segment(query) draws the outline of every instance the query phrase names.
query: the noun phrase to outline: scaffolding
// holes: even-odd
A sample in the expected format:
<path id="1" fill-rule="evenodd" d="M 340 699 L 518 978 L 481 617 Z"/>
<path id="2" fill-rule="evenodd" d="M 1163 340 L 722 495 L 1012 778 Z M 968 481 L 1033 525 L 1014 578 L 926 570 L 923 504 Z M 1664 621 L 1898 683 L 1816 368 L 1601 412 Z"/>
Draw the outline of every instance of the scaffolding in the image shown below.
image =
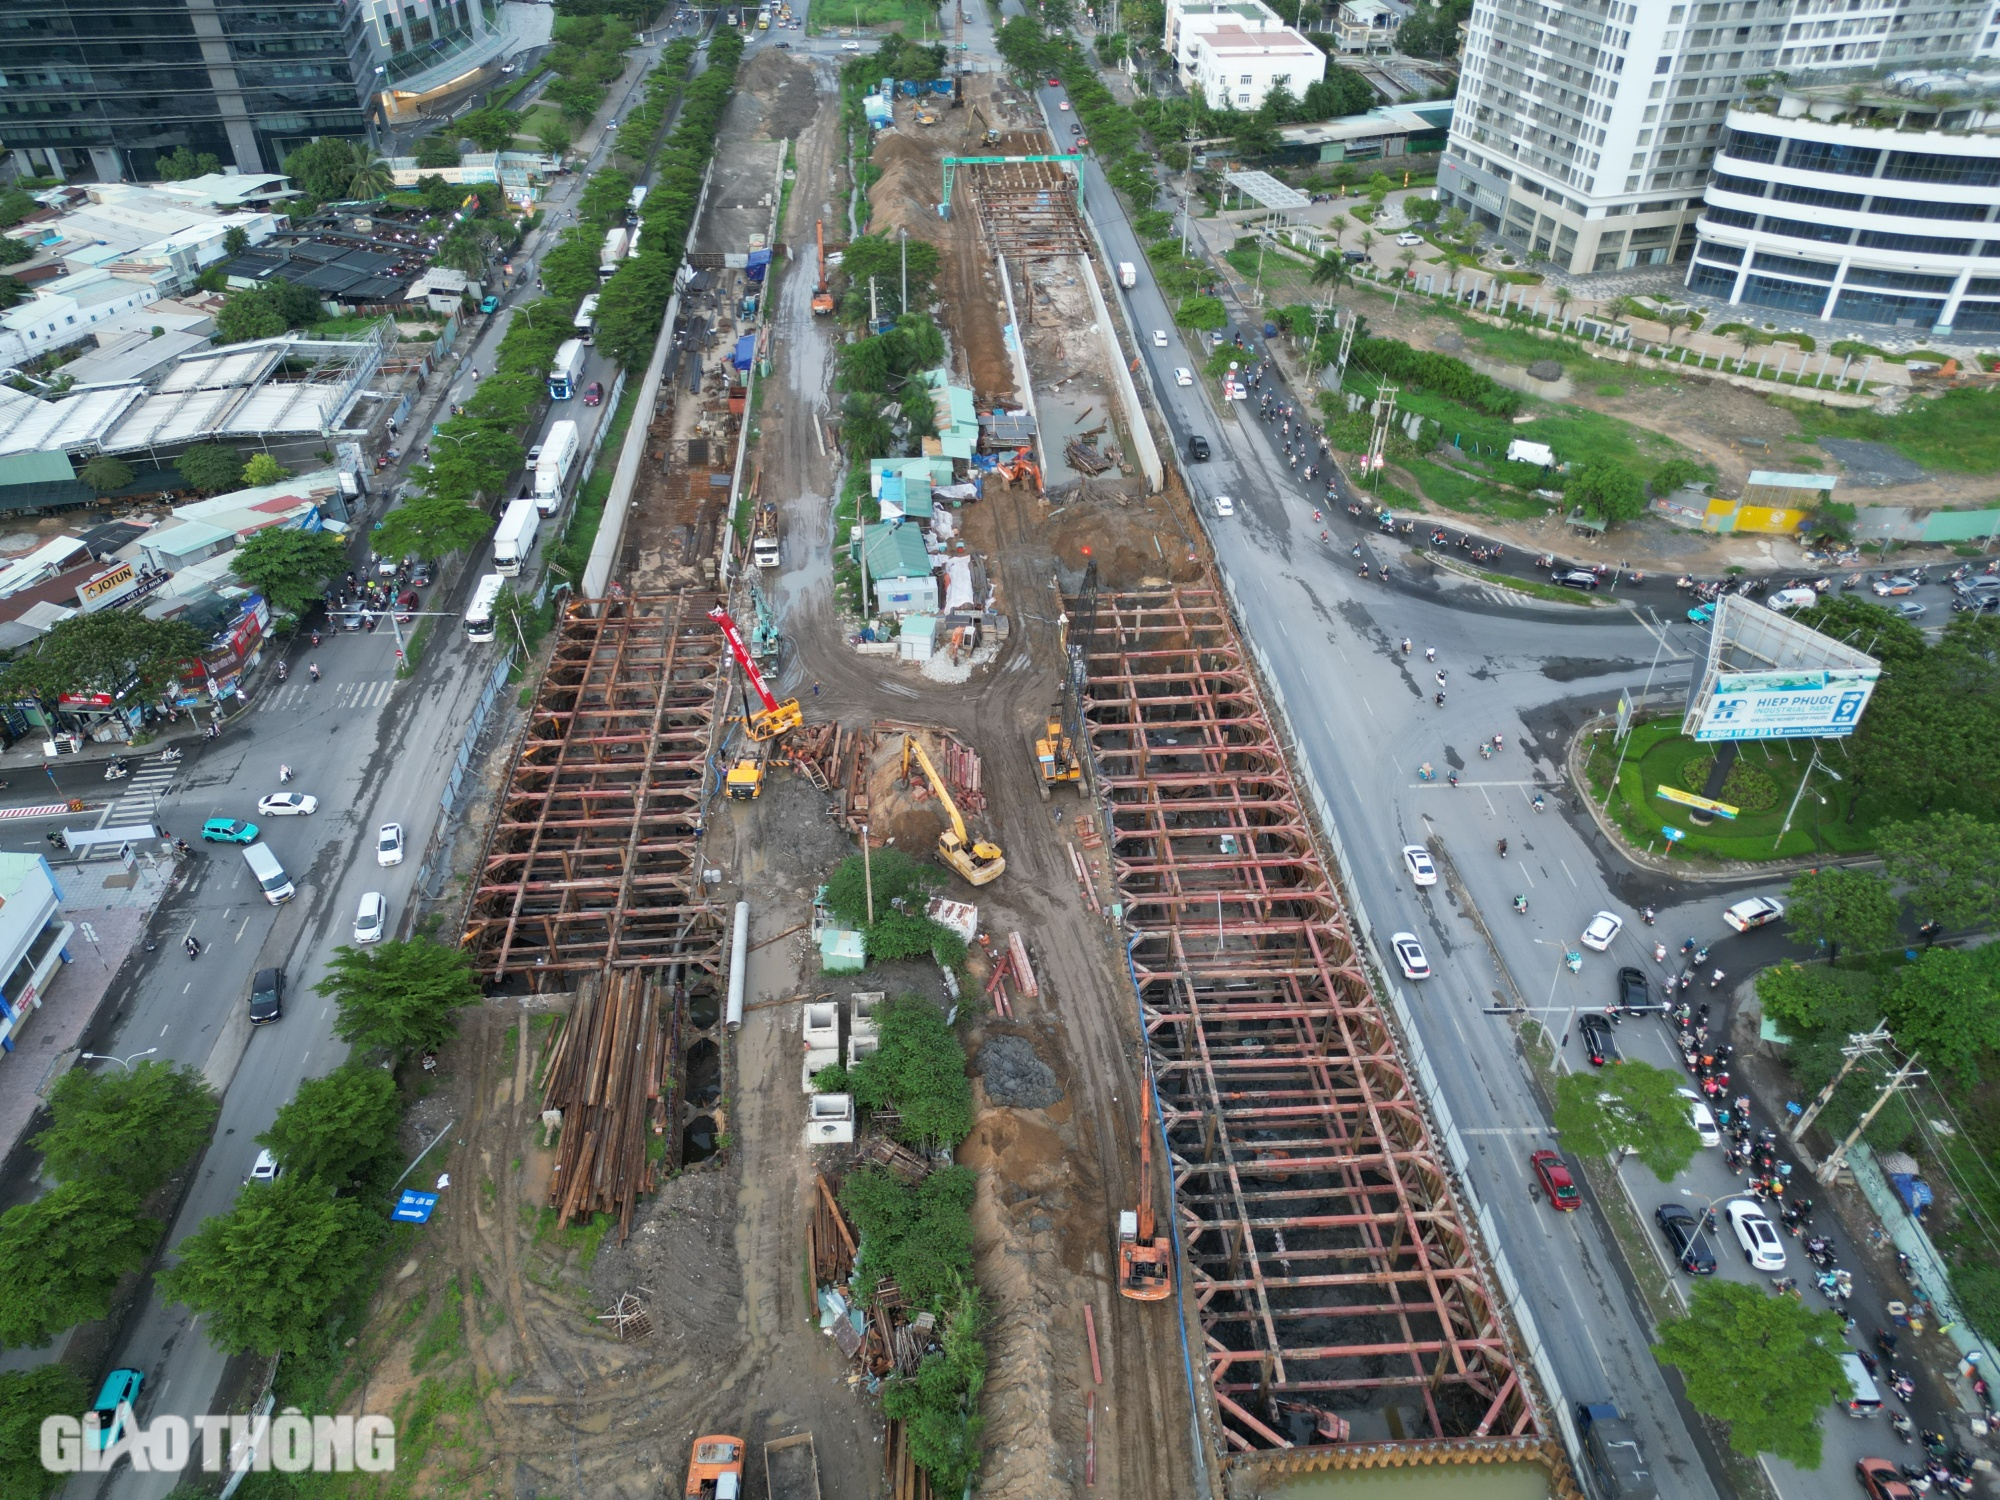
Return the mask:
<path id="1" fill-rule="evenodd" d="M 721 957 L 724 918 L 705 898 L 697 860 L 705 772 L 728 681 L 727 645 L 707 614 L 721 596 L 688 590 L 677 594 L 578 601 L 569 607 L 505 785 L 471 900 L 463 940 L 480 974 L 495 982 L 514 976 L 595 973 L 602 969 L 671 963 L 714 969 Z"/>
<path id="2" fill-rule="evenodd" d="M 1083 727 L 1109 811 L 1107 832 L 1170 1167 L 1183 1287 L 1202 1323 L 1204 1365 L 1232 1461 L 1307 1468 L 1534 1459 L 1558 1468 L 1474 1240 L 1356 943 L 1342 897 L 1328 875 L 1219 592 L 1097 593 L 1093 610 L 1071 603 L 1071 644 L 1083 652 Z"/>

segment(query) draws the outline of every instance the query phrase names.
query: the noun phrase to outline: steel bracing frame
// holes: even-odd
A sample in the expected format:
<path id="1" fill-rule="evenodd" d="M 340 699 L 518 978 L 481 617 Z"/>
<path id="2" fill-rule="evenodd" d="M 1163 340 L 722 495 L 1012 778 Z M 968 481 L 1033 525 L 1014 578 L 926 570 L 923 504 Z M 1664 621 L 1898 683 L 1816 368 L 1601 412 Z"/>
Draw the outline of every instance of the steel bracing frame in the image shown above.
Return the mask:
<path id="1" fill-rule="evenodd" d="M 1205 1366 L 1229 1450 L 1246 1458 L 1275 1449 L 1312 1450 L 1333 1430 L 1353 1444 L 1429 1446 L 1421 1461 L 1475 1461 L 1543 1453 L 1543 1431 L 1480 1255 L 1357 945 L 1341 894 L 1328 876 L 1220 592 L 1167 590 L 1099 595 L 1085 639 L 1084 730 L 1108 805 L 1107 840 L 1131 938 L 1130 956 L 1169 1161 L 1183 1286 L 1201 1320 Z"/>
<path id="2" fill-rule="evenodd" d="M 719 959 L 724 920 L 703 894 L 698 858 L 704 777 L 729 678 L 727 645 L 707 614 L 722 595 L 685 592 L 666 596 L 583 601 L 570 605 L 507 780 L 471 901 L 463 939 L 482 975 L 492 979 L 676 962 L 712 967 Z"/>

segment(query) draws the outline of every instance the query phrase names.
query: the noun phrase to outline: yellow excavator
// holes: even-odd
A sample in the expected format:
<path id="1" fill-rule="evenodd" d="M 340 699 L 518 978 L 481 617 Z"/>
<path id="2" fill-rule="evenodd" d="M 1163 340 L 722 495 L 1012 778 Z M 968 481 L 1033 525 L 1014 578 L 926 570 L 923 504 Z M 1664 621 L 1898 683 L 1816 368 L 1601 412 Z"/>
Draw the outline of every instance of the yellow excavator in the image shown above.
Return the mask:
<path id="1" fill-rule="evenodd" d="M 1052 786 L 1066 783 L 1075 785 L 1082 791 L 1082 765 L 1074 740 L 1070 735 L 1059 708 L 1047 717 L 1044 734 L 1034 741 L 1034 752 L 1038 777 L 1038 787 L 1043 801 L 1048 801 Z"/>
<path id="2" fill-rule="evenodd" d="M 950 820 L 950 827 L 940 832 L 937 846 L 940 859 L 974 887 L 983 886 L 998 878 L 1005 869 L 1004 854 L 998 846 L 983 840 L 972 840 L 962 815 L 920 742 L 914 736 L 905 734 L 902 775 L 908 780 L 913 755 Z"/>
<path id="3" fill-rule="evenodd" d="M 1118 1283 L 1120 1294 L 1129 1299 L 1143 1301 L 1161 1301 L 1172 1295 L 1171 1247 L 1167 1237 L 1157 1235 L 1152 1199 L 1151 1145 L 1153 1136 L 1152 1110 L 1153 1090 L 1151 1079 L 1141 1078 L 1142 1118 L 1139 1201 L 1136 1210 L 1120 1210 L 1118 1222 Z"/>

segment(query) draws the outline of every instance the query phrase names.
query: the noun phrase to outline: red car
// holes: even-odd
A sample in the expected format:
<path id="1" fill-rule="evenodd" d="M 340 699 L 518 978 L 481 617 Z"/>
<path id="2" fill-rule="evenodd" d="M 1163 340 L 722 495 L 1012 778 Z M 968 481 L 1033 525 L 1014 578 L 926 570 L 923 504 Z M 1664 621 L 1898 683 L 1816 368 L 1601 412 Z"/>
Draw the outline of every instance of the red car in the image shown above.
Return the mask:
<path id="1" fill-rule="evenodd" d="M 1862 1487 L 1871 1500 L 1915 1500 L 1914 1491 L 1903 1478 L 1897 1466 L 1890 1461 L 1878 1458 L 1864 1458 L 1857 1462 L 1857 1477 Z"/>
<path id="2" fill-rule="evenodd" d="M 1062 87 L 1060 78 L 1055 77 L 1051 77 L 1048 81 L 1048 87 Z"/>
<path id="3" fill-rule="evenodd" d="M 1544 1149 L 1531 1154 L 1531 1166 L 1552 1206 L 1559 1211 L 1573 1211 L 1580 1207 L 1580 1192 L 1559 1153 Z"/>
<path id="4" fill-rule="evenodd" d="M 583 393 L 584 405 L 593 407 L 601 403 L 603 396 L 603 387 L 601 382 L 592 381 Z"/>

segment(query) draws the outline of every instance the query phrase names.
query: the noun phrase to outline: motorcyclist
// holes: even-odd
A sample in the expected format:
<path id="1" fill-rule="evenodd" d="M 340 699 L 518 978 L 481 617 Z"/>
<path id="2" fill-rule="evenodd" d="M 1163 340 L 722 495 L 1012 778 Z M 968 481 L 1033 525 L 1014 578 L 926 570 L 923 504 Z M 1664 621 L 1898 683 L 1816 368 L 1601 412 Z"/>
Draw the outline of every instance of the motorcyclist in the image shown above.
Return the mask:
<path id="1" fill-rule="evenodd" d="M 321 674 L 317 663 L 313 663 L 309 665 L 309 672 L 312 682 L 319 682 Z"/>
<path id="2" fill-rule="evenodd" d="M 1526 914 L 1528 907 L 1527 898 L 1523 895 L 1516 895 L 1513 899 L 1513 908 L 1517 914 Z"/>
<path id="3" fill-rule="evenodd" d="M 1503 838 L 1498 841 L 1498 852 L 1500 857 L 1505 858 L 1508 852 L 1508 840 Z"/>

